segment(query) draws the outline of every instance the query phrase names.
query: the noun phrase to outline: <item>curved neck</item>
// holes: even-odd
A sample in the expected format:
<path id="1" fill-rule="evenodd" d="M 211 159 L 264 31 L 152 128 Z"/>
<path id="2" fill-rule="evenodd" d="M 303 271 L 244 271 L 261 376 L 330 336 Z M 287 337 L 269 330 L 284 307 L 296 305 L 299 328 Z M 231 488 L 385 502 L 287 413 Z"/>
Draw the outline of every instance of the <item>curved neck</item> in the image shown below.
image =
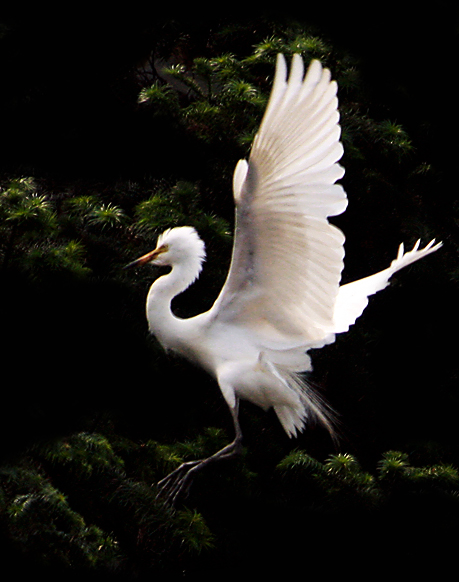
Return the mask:
<path id="1" fill-rule="evenodd" d="M 173 266 L 171 271 L 166 275 L 159 277 L 151 286 L 148 293 L 146 309 L 150 331 L 156 335 L 161 340 L 160 336 L 168 332 L 172 333 L 174 324 L 180 320 L 172 313 L 171 304 L 173 298 L 188 288 L 196 279 L 199 274 L 200 266 L 180 263 Z"/>

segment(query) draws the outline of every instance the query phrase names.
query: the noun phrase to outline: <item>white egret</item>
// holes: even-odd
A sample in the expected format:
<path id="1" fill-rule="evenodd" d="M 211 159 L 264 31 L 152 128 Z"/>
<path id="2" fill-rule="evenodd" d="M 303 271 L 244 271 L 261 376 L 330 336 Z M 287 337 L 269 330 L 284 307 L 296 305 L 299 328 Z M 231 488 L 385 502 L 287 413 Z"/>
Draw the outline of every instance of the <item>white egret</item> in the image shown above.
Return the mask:
<path id="1" fill-rule="evenodd" d="M 149 289 L 146 308 L 149 328 L 166 350 L 172 350 L 201 366 L 215 378 L 231 412 L 235 430 L 235 441 L 209 458 L 184 463 L 160 483 L 174 500 L 188 486 L 194 474 L 213 461 L 231 457 L 240 451 L 242 435 L 238 419 L 239 399 L 248 400 L 265 409 L 272 407 L 287 434 L 293 438 L 311 418 L 319 419 L 333 434 L 333 424 L 327 408 L 299 374 L 312 368 L 307 351 L 333 343 L 336 334 L 347 331 L 364 310 L 369 296 L 384 288 L 396 271 L 437 250 L 442 245 L 433 241 L 419 250 L 419 242 L 406 254 L 402 243 L 395 259 L 388 268 L 369 277 L 340 286 L 344 254 L 344 234 L 327 219 L 342 213 L 347 205 L 346 192 L 337 182 L 345 172 L 338 163 L 343 153 L 340 132 L 336 82 L 332 81 L 330 71 L 314 60 L 305 77 L 302 57 L 294 55 L 288 80 L 285 58 L 279 54 L 271 96 L 248 161 L 240 160 L 235 169 L 233 183 L 236 217 L 234 245 L 229 273 L 220 294 L 209 311 L 187 319 L 179 319 L 171 311 L 171 300 L 194 282 L 200 273 L 205 255 L 205 245 L 192 227 L 171 228 L 159 236 L 156 249 L 127 266 L 149 264 L 172 267 L 168 274 L 158 278 Z"/>

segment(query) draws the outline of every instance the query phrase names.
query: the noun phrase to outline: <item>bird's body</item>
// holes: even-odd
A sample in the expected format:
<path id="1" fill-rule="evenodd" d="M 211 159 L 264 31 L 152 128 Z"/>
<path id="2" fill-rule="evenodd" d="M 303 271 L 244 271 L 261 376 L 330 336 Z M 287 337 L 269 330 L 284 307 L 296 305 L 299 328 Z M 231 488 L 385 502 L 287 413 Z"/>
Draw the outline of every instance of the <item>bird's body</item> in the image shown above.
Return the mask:
<path id="1" fill-rule="evenodd" d="M 279 54 L 272 93 L 260 128 L 254 141 L 248 163 L 242 159 L 236 166 L 233 183 L 236 212 L 236 225 L 231 266 L 222 291 L 209 311 L 188 319 L 179 319 L 171 312 L 171 301 L 198 278 L 205 255 L 204 244 L 191 226 L 169 229 L 159 237 L 156 249 L 130 265 L 149 263 L 173 267 L 171 271 L 154 282 L 147 297 L 147 316 L 150 330 L 166 350 L 172 350 L 201 366 L 216 379 L 233 416 L 237 439 L 210 459 L 185 464 L 172 474 L 172 479 L 179 478 L 174 494 L 178 494 L 194 472 L 214 460 L 230 456 L 240 448 L 241 433 L 237 417 L 239 399 L 249 400 L 265 409 L 273 407 L 288 436 L 295 436 L 311 418 L 319 419 L 333 434 L 333 428 L 328 409 L 299 373 L 312 369 L 307 351 L 333 342 L 337 333 L 345 332 L 361 314 L 371 295 L 384 288 L 396 271 L 439 248 L 433 241 L 420 251 L 418 241 L 412 251 L 405 253 L 402 244 L 396 258 L 387 269 L 361 280 L 340 286 L 344 255 L 344 234 L 328 221 L 328 217 L 342 213 L 348 204 L 344 189 L 335 182 L 345 174 L 338 162 L 342 155 L 336 83 L 330 80 L 330 72 L 314 60 L 305 78 L 302 58 L 295 54 L 288 82 L 285 59 Z"/>
<path id="2" fill-rule="evenodd" d="M 228 321 L 228 312 L 222 317 L 217 302 L 209 311 L 190 318 L 183 319 L 174 315 L 171 309 L 171 300 L 187 288 L 199 275 L 204 254 L 204 245 L 191 227 L 180 227 L 165 232 L 157 245 L 179 246 L 182 259 L 174 264 L 169 274 L 159 277 L 151 287 L 147 297 L 146 311 L 150 329 L 165 350 L 175 352 L 203 368 L 216 379 L 230 408 L 234 408 L 238 399 L 248 400 L 266 410 L 273 406 L 286 432 L 291 436 L 303 428 L 305 416 L 312 413 L 323 416 L 322 420 L 331 428 L 324 411 L 318 405 L 318 398 L 311 393 L 309 407 L 305 401 L 306 393 L 297 374 L 310 368 L 310 359 L 305 350 L 311 346 L 304 344 L 304 340 L 262 342 L 258 330 L 252 331 L 237 317 L 235 322 Z M 156 264 L 168 264 L 172 261 L 163 257 L 156 258 Z M 294 345 L 299 341 L 300 346 Z"/>

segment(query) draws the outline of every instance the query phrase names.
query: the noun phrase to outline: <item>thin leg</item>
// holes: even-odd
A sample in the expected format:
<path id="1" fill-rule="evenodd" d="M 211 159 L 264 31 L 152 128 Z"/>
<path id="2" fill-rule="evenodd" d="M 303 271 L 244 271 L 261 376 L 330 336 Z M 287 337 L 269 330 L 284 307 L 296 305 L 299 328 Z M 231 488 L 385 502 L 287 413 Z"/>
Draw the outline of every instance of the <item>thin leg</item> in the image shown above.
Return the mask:
<path id="1" fill-rule="evenodd" d="M 235 437 L 234 441 L 213 455 L 205 459 L 186 462 L 182 464 L 163 479 L 158 482 L 159 491 L 159 495 L 165 495 L 166 499 L 173 505 L 179 496 L 188 492 L 194 477 L 196 473 L 213 462 L 226 459 L 232 458 L 240 454 L 242 449 L 242 434 L 238 419 L 239 402 L 237 399 L 235 408 L 230 409 L 232 415 L 235 431 Z"/>

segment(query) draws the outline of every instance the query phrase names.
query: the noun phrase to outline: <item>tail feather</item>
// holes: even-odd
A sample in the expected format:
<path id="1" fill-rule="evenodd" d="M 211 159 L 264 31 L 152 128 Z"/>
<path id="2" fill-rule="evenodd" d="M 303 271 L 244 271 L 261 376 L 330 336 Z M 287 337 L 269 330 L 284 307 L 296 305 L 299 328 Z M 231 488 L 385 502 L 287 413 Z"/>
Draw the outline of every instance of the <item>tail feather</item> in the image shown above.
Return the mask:
<path id="1" fill-rule="evenodd" d="M 296 437 L 298 433 L 304 430 L 306 423 L 314 422 L 318 422 L 326 428 L 334 441 L 337 441 L 337 433 L 336 428 L 337 422 L 335 413 L 315 389 L 310 386 L 302 375 L 272 364 L 276 375 L 297 397 L 297 405 L 275 405 L 274 408 L 279 420 L 289 437 Z"/>
<path id="2" fill-rule="evenodd" d="M 301 406 L 297 409 L 284 405 L 279 405 L 274 407 L 277 416 L 282 426 L 289 437 L 296 437 L 298 432 L 302 432 L 305 426 L 305 421 L 304 410 Z"/>

